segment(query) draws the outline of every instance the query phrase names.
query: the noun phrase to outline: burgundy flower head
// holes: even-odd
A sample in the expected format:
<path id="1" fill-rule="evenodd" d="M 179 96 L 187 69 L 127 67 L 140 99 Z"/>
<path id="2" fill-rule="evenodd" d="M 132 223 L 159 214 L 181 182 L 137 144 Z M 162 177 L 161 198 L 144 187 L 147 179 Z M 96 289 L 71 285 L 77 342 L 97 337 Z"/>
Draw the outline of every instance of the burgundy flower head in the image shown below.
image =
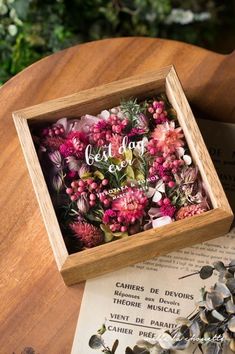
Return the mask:
<path id="1" fill-rule="evenodd" d="M 74 233 L 76 237 L 80 239 L 85 247 L 90 248 L 97 246 L 101 244 L 102 244 L 104 238 L 103 236 L 103 232 L 98 228 L 93 225 L 86 222 L 79 222 L 81 221 L 70 224 L 70 227 Z"/>

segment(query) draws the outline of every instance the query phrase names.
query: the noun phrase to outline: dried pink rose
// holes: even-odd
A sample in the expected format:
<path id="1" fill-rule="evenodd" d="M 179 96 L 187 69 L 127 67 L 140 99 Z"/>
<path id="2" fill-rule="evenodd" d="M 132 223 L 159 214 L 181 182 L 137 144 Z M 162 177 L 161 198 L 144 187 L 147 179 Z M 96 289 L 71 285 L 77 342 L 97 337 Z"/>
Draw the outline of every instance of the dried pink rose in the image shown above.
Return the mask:
<path id="1" fill-rule="evenodd" d="M 184 141 L 181 139 L 185 136 L 182 132 L 182 128 L 181 127 L 175 128 L 175 126 L 174 122 L 170 122 L 170 123 L 166 122 L 166 123 L 158 125 L 155 129 L 152 134 L 152 138 L 154 139 L 156 147 L 161 151 L 166 154 L 175 152 L 176 149 L 184 145 Z"/>

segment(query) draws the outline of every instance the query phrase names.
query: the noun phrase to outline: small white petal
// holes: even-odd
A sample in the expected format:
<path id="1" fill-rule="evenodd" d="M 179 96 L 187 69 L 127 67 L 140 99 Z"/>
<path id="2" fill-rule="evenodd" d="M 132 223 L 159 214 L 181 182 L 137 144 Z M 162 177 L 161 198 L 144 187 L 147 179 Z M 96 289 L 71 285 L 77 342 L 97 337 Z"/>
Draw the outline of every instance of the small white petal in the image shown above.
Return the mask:
<path id="1" fill-rule="evenodd" d="M 118 108 L 113 108 L 109 111 L 111 111 L 111 113 L 116 114 L 118 113 Z"/>
<path id="2" fill-rule="evenodd" d="M 172 219 L 168 216 L 165 216 L 158 218 L 152 221 L 153 228 L 155 228 L 163 226 L 171 223 L 172 221 Z"/>
<path id="3" fill-rule="evenodd" d="M 100 114 L 99 116 L 105 120 L 107 120 L 110 116 L 110 112 L 107 110 L 103 110 Z"/>
<path id="4" fill-rule="evenodd" d="M 117 117 L 121 119 L 125 118 L 124 117 L 124 115 L 122 111 L 120 109 L 117 114 Z"/>
<path id="5" fill-rule="evenodd" d="M 184 162 L 185 160 L 186 165 L 191 165 L 192 161 L 192 160 L 191 156 L 187 155 L 184 155 L 183 158 Z"/>
<path id="6" fill-rule="evenodd" d="M 147 198 L 149 198 L 153 196 L 155 192 L 155 188 L 149 187 L 147 192 L 146 193 Z"/>
<path id="7" fill-rule="evenodd" d="M 178 147 L 176 150 L 179 157 L 182 157 L 184 155 L 185 151 L 186 150 L 182 147 Z"/>
<path id="8" fill-rule="evenodd" d="M 17 34 L 18 30 L 17 26 L 13 24 L 12 24 L 8 26 L 8 31 L 11 36 L 15 36 Z"/>
<path id="9" fill-rule="evenodd" d="M 156 203 L 160 201 L 162 198 L 162 194 L 160 192 L 156 191 L 153 197 L 152 201 Z"/>
<path id="10" fill-rule="evenodd" d="M 153 207 L 149 209 L 148 215 L 150 216 L 150 220 L 151 219 L 155 217 L 156 218 L 161 216 L 160 208 L 156 208 Z"/>
<path id="11" fill-rule="evenodd" d="M 165 185 L 162 180 L 159 180 L 156 186 L 156 188 L 159 192 L 164 193 L 165 193 Z"/>
<path id="12" fill-rule="evenodd" d="M 172 338 L 170 334 L 166 333 L 162 333 L 164 334 L 161 334 L 159 341 L 160 346 L 164 349 L 171 349 L 174 343 L 174 339 Z"/>

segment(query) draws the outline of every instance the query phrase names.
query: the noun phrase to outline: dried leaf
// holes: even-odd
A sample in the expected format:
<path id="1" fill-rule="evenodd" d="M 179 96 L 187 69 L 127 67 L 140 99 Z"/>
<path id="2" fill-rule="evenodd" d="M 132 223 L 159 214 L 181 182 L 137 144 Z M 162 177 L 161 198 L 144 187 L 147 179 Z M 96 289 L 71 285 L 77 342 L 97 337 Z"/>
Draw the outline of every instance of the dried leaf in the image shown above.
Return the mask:
<path id="1" fill-rule="evenodd" d="M 224 299 L 222 294 L 220 292 L 213 290 L 212 291 L 207 293 L 206 298 L 206 307 L 208 310 L 212 310 L 220 306 L 224 303 Z"/>
<path id="2" fill-rule="evenodd" d="M 149 349 L 153 348 L 154 346 L 155 345 L 145 340 L 139 340 L 138 342 L 137 340 L 137 345 L 142 348 Z"/>
<path id="3" fill-rule="evenodd" d="M 226 270 L 224 263 L 220 261 L 216 261 L 218 262 L 214 262 L 213 265 L 216 271 L 217 270 L 219 272 L 227 271 Z"/>
<path id="4" fill-rule="evenodd" d="M 232 339 L 230 342 L 229 346 L 232 351 L 235 352 L 235 339 Z"/>
<path id="5" fill-rule="evenodd" d="M 96 332 L 100 335 L 102 335 L 106 332 L 106 328 L 105 324 L 102 324 L 101 328 Z"/>
<path id="6" fill-rule="evenodd" d="M 133 170 L 131 166 L 127 166 L 125 172 L 127 177 L 130 179 L 134 180 L 135 179 L 135 175 Z"/>
<path id="7" fill-rule="evenodd" d="M 223 295 L 224 298 L 230 297 L 231 295 L 231 293 L 227 286 L 224 283 L 218 282 L 215 285 L 215 290 L 219 292 Z"/>
<path id="8" fill-rule="evenodd" d="M 216 310 L 213 310 L 212 312 L 212 316 L 217 319 L 217 320 L 222 321 L 226 318 Z"/>
<path id="9" fill-rule="evenodd" d="M 231 332 L 235 333 L 235 316 L 231 318 L 228 322 L 228 328 Z"/>
<path id="10" fill-rule="evenodd" d="M 165 333 L 162 334 L 159 340 L 159 345 L 164 349 L 171 349 L 173 347 L 174 341 L 174 340 L 170 334 L 165 332 Z"/>
<path id="11" fill-rule="evenodd" d="M 228 269 L 233 273 L 235 273 L 235 260 L 232 260 L 229 265 Z"/>
<path id="12" fill-rule="evenodd" d="M 208 320 L 206 316 L 206 311 L 204 310 L 200 312 L 200 318 L 202 321 L 203 322 L 207 324 L 208 324 Z"/>
<path id="13" fill-rule="evenodd" d="M 183 339 L 181 340 L 180 340 L 174 343 L 173 348 L 173 350 L 184 350 L 190 345 L 190 341 L 188 340 Z"/>
<path id="14" fill-rule="evenodd" d="M 108 225 L 100 224 L 100 227 L 101 229 L 104 233 L 104 238 L 105 242 L 110 242 L 114 237 L 112 232 L 109 228 Z"/>
<path id="15" fill-rule="evenodd" d="M 235 312 L 235 307 L 234 303 L 230 300 L 228 301 L 227 301 L 225 305 L 227 313 L 232 314 L 234 314 Z"/>
<path id="16" fill-rule="evenodd" d="M 234 293 L 235 295 L 235 279 L 233 278 L 229 278 L 228 280 L 227 278 L 226 285 L 233 295 Z"/>
<path id="17" fill-rule="evenodd" d="M 222 353 L 222 349 L 220 344 L 214 342 L 210 342 L 206 345 L 206 349 L 205 354 L 220 354 Z"/>
<path id="18" fill-rule="evenodd" d="M 200 274 L 201 279 L 206 279 L 210 277 L 211 276 L 212 276 L 214 268 L 210 266 L 203 266 L 200 271 L 199 276 Z"/>
<path id="19" fill-rule="evenodd" d="M 99 171 L 98 170 L 94 172 L 94 176 L 95 176 L 101 180 L 105 179 L 104 178 L 104 175 Z"/>
<path id="20" fill-rule="evenodd" d="M 124 153 L 125 159 L 128 161 L 132 161 L 133 155 L 132 156 L 132 151 L 130 149 L 126 149 L 126 151 Z"/>
<path id="21" fill-rule="evenodd" d="M 195 338 L 199 338 L 200 336 L 200 328 L 198 323 L 195 319 L 190 327 L 190 332 L 191 336 L 193 336 Z"/>
<path id="22" fill-rule="evenodd" d="M 130 354 L 132 353 L 135 354 L 150 354 L 150 351 L 148 349 L 139 347 L 140 346 L 136 346 L 133 348 L 133 352 L 130 352 Z"/>
<path id="23" fill-rule="evenodd" d="M 115 232 L 114 231 L 113 236 L 119 238 L 123 238 L 128 236 L 128 233 L 126 232 Z"/>
<path id="24" fill-rule="evenodd" d="M 119 340 L 117 339 L 116 339 L 112 347 L 111 353 L 114 354 L 115 354 L 117 348 L 119 344 Z"/>
<path id="25" fill-rule="evenodd" d="M 101 336 L 95 335 L 94 335 L 90 338 L 89 343 L 89 347 L 93 349 L 100 349 L 102 346 L 102 340 Z"/>
<path id="26" fill-rule="evenodd" d="M 129 347 L 127 347 L 125 351 L 125 354 L 134 354 L 133 350 Z"/>
<path id="27" fill-rule="evenodd" d="M 183 317 L 180 317 L 176 318 L 176 323 L 183 325 L 185 325 L 189 326 L 190 324 L 190 320 L 187 318 Z"/>

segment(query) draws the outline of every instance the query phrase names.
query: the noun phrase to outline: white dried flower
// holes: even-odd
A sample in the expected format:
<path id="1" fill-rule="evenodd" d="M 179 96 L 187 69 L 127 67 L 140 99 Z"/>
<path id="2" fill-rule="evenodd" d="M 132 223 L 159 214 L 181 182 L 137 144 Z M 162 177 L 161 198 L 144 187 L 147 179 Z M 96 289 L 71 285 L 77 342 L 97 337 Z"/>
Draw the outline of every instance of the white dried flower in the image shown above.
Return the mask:
<path id="1" fill-rule="evenodd" d="M 89 204 L 88 200 L 86 196 L 81 196 L 77 201 L 77 206 L 79 211 L 83 214 L 87 213 L 89 209 Z"/>
<path id="2" fill-rule="evenodd" d="M 176 9 L 172 9 L 172 10 L 168 17 L 166 18 L 165 23 L 168 24 L 177 23 L 182 25 L 186 25 L 193 22 L 194 20 L 194 13 L 190 10 Z"/>
<path id="3" fill-rule="evenodd" d="M 194 15 L 194 19 L 197 21 L 201 21 L 201 22 L 209 20 L 211 18 L 211 14 L 208 12 L 202 12 Z"/>
<path id="4" fill-rule="evenodd" d="M 1 3 L 0 6 L 0 15 L 4 15 L 7 14 L 8 10 L 8 7 L 3 3 Z"/>
<path id="5" fill-rule="evenodd" d="M 57 175 L 53 177 L 52 184 L 54 189 L 58 192 L 61 190 L 63 184 L 61 176 Z"/>
<path id="6" fill-rule="evenodd" d="M 70 171 L 79 171 L 80 167 L 80 163 L 81 164 L 74 156 L 68 156 L 66 159 L 66 161 L 68 165 Z"/>
<path id="7" fill-rule="evenodd" d="M 8 31 L 10 35 L 14 37 L 14 35 L 15 37 L 18 31 L 17 26 L 13 24 L 12 24 L 8 26 Z"/>

